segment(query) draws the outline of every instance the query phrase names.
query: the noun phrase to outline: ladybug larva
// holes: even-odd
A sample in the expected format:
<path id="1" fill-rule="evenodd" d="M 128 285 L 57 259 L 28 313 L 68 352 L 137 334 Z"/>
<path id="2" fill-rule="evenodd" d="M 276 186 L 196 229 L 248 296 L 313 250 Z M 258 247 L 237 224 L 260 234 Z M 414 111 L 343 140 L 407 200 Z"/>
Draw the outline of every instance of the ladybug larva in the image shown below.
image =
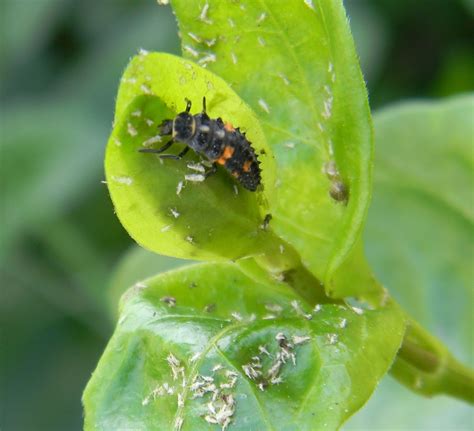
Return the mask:
<path id="1" fill-rule="evenodd" d="M 145 153 L 158 153 L 160 158 L 173 159 L 179 160 L 188 152 L 190 148 L 213 163 L 213 167 L 207 172 L 206 177 L 216 171 L 217 165 L 221 165 L 228 171 L 240 182 L 242 186 L 251 191 L 255 191 L 261 183 L 261 171 L 257 157 L 250 143 L 242 132 L 238 128 L 234 128 L 230 123 L 224 123 L 221 118 L 211 119 L 206 112 L 206 100 L 204 96 L 203 101 L 203 109 L 201 113 L 194 115 L 190 114 L 191 106 L 191 101 L 187 100 L 186 110 L 180 113 L 173 119 L 165 119 L 160 126 L 160 136 L 171 136 L 171 139 L 160 148 L 156 149 L 147 148 L 138 150 Z M 178 154 L 160 154 L 170 148 L 173 143 L 182 143 L 187 146 Z"/>

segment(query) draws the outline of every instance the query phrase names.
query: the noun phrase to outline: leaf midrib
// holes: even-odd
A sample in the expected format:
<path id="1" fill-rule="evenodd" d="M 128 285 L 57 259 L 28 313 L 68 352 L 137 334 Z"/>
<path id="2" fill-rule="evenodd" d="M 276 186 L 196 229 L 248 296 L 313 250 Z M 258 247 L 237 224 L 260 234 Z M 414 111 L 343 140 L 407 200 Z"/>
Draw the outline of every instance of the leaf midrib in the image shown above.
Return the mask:
<path id="1" fill-rule="evenodd" d="M 208 341 L 207 346 L 204 350 L 200 352 L 200 356 L 192 366 L 187 376 L 187 380 L 190 384 L 186 385 L 182 393 L 183 397 L 183 406 L 178 407 L 175 414 L 174 418 L 173 423 L 176 423 L 176 420 L 180 417 L 184 418 L 183 414 L 190 389 L 190 385 L 193 378 L 197 375 L 197 371 L 202 364 L 208 354 L 212 348 L 218 349 L 217 344 L 216 344 L 223 336 L 232 331 L 241 327 L 248 325 L 248 322 L 243 322 L 241 323 L 235 323 L 231 324 L 224 328 L 220 331 Z"/>

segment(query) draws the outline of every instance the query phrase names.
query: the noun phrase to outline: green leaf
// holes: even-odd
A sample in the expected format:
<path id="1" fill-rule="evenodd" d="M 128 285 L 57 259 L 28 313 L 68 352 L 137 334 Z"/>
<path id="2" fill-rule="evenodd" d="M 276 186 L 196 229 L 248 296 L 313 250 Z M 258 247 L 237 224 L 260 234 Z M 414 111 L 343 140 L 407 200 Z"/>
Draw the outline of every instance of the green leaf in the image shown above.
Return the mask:
<path id="1" fill-rule="evenodd" d="M 219 428 L 211 423 L 219 415 L 213 414 L 213 408 L 222 413 L 218 421 L 222 428 L 227 413 L 234 430 L 309 430 L 336 429 L 367 400 L 379 380 L 387 370 L 400 344 L 404 329 L 403 320 L 397 306 L 387 305 L 385 309 L 362 312 L 343 305 L 323 304 L 315 309 L 295 295 L 283 284 L 269 279 L 256 281 L 243 273 L 234 263 L 208 263 L 179 269 L 145 281 L 141 287 L 133 287 L 123 298 L 122 313 L 115 332 L 84 394 L 85 430 L 114 429 L 172 429 L 183 420 L 182 430 L 211 430 Z"/>
<path id="2" fill-rule="evenodd" d="M 378 147 L 376 163 L 374 197 L 365 234 L 369 259 L 378 277 L 393 295 L 414 318 L 440 338 L 453 352 L 467 363 L 474 363 L 472 329 L 474 325 L 472 306 L 474 295 L 472 290 L 474 245 L 472 241 L 474 230 L 474 209 L 472 197 L 472 185 L 474 181 L 474 155 L 472 149 L 472 115 L 474 111 L 474 97 L 469 95 L 438 102 L 410 102 L 386 109 L 377 114 L 375 120 Z M 471 390 L 474 384 L 472 372 L 459 364 L 442 344 L 413 323 L 407 334 L 407 346 L 400 351 L 400 358 L 392 372 L 412 389 L 429 396 L 439 393 L 446 393 L 464 398 L 463 392 Z M 422 349 L 425 359 L 420 364 L 413 360 Z"/>
<path id="3" fill-rule="evenodd" d="M 124 74 L 118 94 L 114 129 L 107 146 L 105 167 L 108 186 L 118 217 L 131 236 L 142 246 L 156 252 L 177 257 L 197 259 L 218 258 L 237 258 L 261 252 L 275 241 L 274 236 L 262 228 L 263 219 L 273 198 L 274 166 L 272 157 L 256 117 L 223 80 L 193 63 L 171 55 L 143 53 L 132 60 Z M 160 159 L 154 155 L 139 153 L 138 149 L 151 144 L 160 147 L 157 125 L 167 118 L 171 118 L 185 109 L 185 97 L 195 102 L 192 112 L 200 112 L 203 95 L 207 98 L 208 113 L 212 117 L 220 116 L 247 131 L 249 138 L 257 152 L 264 151 L 259 157 L 262 163 L 264 192 L 251 192 L 238 185 L 227 172 L 221 171 L 201 182 L 185 181 L 185 174 L 198 174 L 186 165 L 199 160 L 195 154 L 180 161 Z"/>
<path id="4" fill-rule="evenodd" d="M 207 67 L 228 81 L 238 93 L 257 113 L 268 141 L 276 158 L 277 170 L 276 188 L 277 196 L 271 210 L 273 217 L 271 225 L 277 235 L 292 245 L 300 255 L 303 262 L 334 296 L 342 296 L 341 290 L 357 292 L 357 284 L 351 282 L 349 287 L 337 284 L 347 282 L 343 279 L 333 280 L 335 273 L 344 263 L 360 235 L 368 203 L 371 179 L 372 137 L 371 122 L 366 91 L 342 3 L 334 0 L 282 2 L 275 0 L 261 0 L 250 2 L 237 2 L 173 0 L 172 4 L 181 30 L 184 55 L 198 62 L 206 62 L 211 55 L 216 61 L 208 61 Z"/>

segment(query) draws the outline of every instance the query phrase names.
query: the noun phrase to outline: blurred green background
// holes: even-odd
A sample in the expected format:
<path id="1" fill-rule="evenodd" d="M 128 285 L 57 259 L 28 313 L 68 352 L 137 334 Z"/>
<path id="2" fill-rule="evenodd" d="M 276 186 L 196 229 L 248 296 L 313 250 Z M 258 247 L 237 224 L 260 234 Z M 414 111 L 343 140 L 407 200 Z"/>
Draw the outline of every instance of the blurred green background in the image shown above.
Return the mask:
<path id="1" fill-rule="evenodd" d="M 118 291 L 110 288 L 110 279 L 119 261 L 133 244 L 116 219 L 103 180 L 103 155 L 112 120 L 115 94 L 121 74 L 129 59 L 140 48 L 179 54 L 179 43 L 175 21 L 169 7 L 157 7 L 155 0 L 0 0 L 0 138 L 1 196 L 0 263 L 1 285 L 0 430 L 78 430 L 82 428 L 81 394 L 112 332 Z M 467 0 L 345 0 L 369 91 L 372 108 L 376 109 L 407 98 L 436 98 L 474 90 L 473 24 L 474 2 Z M 135 256 L 140 265 L 129 263 L 137 274 L 148 275 L 150 265 Z M 401 397 L 411 397 L 408 391 L 389 380 L 388 389 Z M 115 274 L 115 286 L 133 282 L 128 271 Z M 375 411 L 382 412 L 384 404 L 380 389 L 372 402 Z M 147 257 L 156 267 L 176 264 L 167 258 L 157 264 L 155 257 Z M 364 429 L 363 414 L 351 429 Z M 426 429 L 434 429 L 442 425 L 419 422 Z"/>

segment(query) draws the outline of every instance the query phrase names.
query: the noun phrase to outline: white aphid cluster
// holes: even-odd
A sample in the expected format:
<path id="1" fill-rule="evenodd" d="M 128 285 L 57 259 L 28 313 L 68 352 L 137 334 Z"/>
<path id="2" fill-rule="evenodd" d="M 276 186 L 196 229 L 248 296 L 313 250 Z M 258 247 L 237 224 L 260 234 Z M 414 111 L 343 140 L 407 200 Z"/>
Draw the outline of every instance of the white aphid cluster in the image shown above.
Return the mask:
<path id="1" fill-rule="evenodd" d="M 207 24 L 212 25 L 213 23 L 214 22 L 207 17 L 207 16 L 209 9 L 209 3 L 208 5 L 207 1 L 201 10 L 199 17 L 199 20 Z"/>
<path id="2" fill-rule="evenodd" d="M 178 388 L 169 384 L 167 381 L 163 383 L 158 385 L 141 401 L 143 406 L 149 405 L 150 401 L 155 400 L 159 397 L 169 395 L 174 395 L 178 390 Z M 186 386 L 185 370 L 180 361 L 170 352 L 167 357 L 166 360 L 170 368 L 173 381 L 177 381 L 180 377 L 182 379 L 181 384 L 182 388 Z"/>
<path id="3" fill-rule="evenodd" d="M 175 307 L 176 305 L 176 298 L 171 296 L 165 296 L 161 298 L 160 297 L 160 301 L 166 304 L 170 307 Z"/>
<path id="4" fill-rule="evenodd" d="M 129 186 L 133 183 L 133 179 L 127 176 L 112 176 L 112 179 L 117 183 Z"/>
<path id="5" fill-rule="evenodd" d="M 262 320 L 270 320 L 275 319 L 280 316 L 283 310 L 282 306 L 278 304 L 265 304 L 265 309 L 270 313 L 266 313 L 268 314 L 262 316 Z"/>
<path id="6" fill-rule="evenodd" d="M 334 71 L 334 67 L 332 63 L 330 62 L 328 65 L 328 73 L 332 74 L 331 75 L 331 81 L 334 83 L 336 80 L 336 75 Z"/>
<path id="7" fill-rule="evenodd" d="M 298 300 L 292 300 L 290 304 L 294 310 L 298 315 L 303 317 L 307 320 L 311 320 L 313 316 L 312 317 L 312 313 L 306 313 L 302 308 Z"/>
<path id="8" fill-rule="evenodd" d="M 332 115 L 333 96 L 332 93 L 331 88 L 327 85 L 325 85 L 324 88 L 326 94 L 326 98 L 323 102 L 323 110 L 321 113 L 322 117 L 326 120 L 328 120 Z"/>
<path id="9" fill-rule="evenodd" d="M 338 335 L 334 333 L 328 333 L 327 335 L 326 333 L 327 340 L 329 344 L 336 344 L 338 341 Z"/>
<path id="10" fill-rule="evenodd" d="M 198 61 L 198 65 L 199 64 L 204 67 L 209 63 L 213 63 L 216 62 L 217 57 L 216 56 L 214 53 L 205 53 L 205 55 L 201 57 Z"/>
<path id="11" fill-rule="evenodd" d="M 196 374 L 193 379 L 189 388 L 192 395 L 192 399 L 201 398 L 208 400 L 206 405 L 207 411 L 203 419 L 210 424 L 220 425 L 222 430 L 226 430 L 231 421 L 235 411 L 235 399 L 233 391 L 237 382 L 238 374 L 234 371 L 226 369 L 222 364 L 215 364 L 212 369 L 212 375 L 208 375 Z"/>
<path id="12" fill-rule="evenodd" d="M 166 357 L 166 361 L 170 369 L 174 386 L 167 382 L 157 385 L 142 401 L 142 405 L 146 406 L 159 397 L 176 395 L 177 410 L 174 422 L 174 430 L 179 431 L 185 422 L 182 413 L 187 398 L 193 399 L 202 398 L 206 400 L 206 413 L 202 418 L 210 424 L 220 425 L 221 429 L 225 431 L 230 424 L 235 411 L 235 402 L 234 389 L 237 383 L 238 373 L 234 371 L 226 369 L 223 365 L 218 363 L 213 366 L 211 375 L 204 375 L 196 373 L 189 383 L 186 377 L 185 368 L 183 364 L 171 351 Z M 190 364 L 196 363 L 202 356 L 202 352 L 195 352 L 189 359 Z"/>
<path id="13" fill-rule="evenodd" d="M 332 180 L 335 179 L 339 178 L 340 174 L 335 161 L 333 160 L 329 160 L 324 166 L 324 171 L 328 178 Z"/>
<path id="14" fill-rule="evenodd" d="M 257 24 L 261 24 L 267 17 L 267 13 L 266 12 L 262 12 L 259 16 L 256 21 Z"/>
<path id="15" fill-rule="evenodd" d="M 184 182 L 183 181 L 179 181 L 176 188 L 176 194 L 179 195 L 180 195 L 181 192 L 184 186 Z"/>
<path id="16" fill-rule="evenodd" d="M 329 192 L 330 196 L 334 199 L 338 201 L 347 202 L 348 197 L 348 193 L 347 188 L 341 176 L 334 159 L 330 159 L 323 167 L 323 171 L 326 175 L 331 181 Z M 332 142 L 329 138 L 328 142 L 329 148 L 329 155 L 333 156 L 334 151 Z"/>
<path id="17" fill-rule="evenodd" d="M 259 106 L 267 113 L 270 113 L 270 108 L 266 101 L 261 98 L 258 101 Z"/>
<path id="18" fill-rule="evenodd" d="M 285 364 L 290 363 L 294 366 L 296 365 L 296 353 L 295 348 L 311 340 L 310 336 L 302 335 L 293 335 L 291 343 L 285 334 L 279 332 L 274 336 L 278 346 L 273 360 L 268 364 L 268 358 L 273 357 L 265 345 L 258 346 L 258 354 L 251 357 L 251 360 L 247 363 L 242 365 L 242 369 L 245 374 L 250 380 L 254 381 L 258 388 L 263 391 L 271 385 L 281 384 L 283 380 L 281 374 L 283 368 Z M 263 365 L 264 358 L 267 359 L 267 364 Z"/>
<path id="19" fill-rule="evenodd" d="M 187 163 L 187 168 L 189 168 L 189 169 L 203 173 L 205 173 L 205 168 L 202 164 L 198 163 L 190 162 L 191 163 Z"/>
<path id="20" fill-rule="evenodd" d="M 137 83 L 137 79 L 133 77 L 123 77 L 121 80 L 122 83 L 131 84 L 135 84 Z"/>
<path id="21" fill-rule="evenodd" d="M 314 10 L 315 10 L 315 8 L 312 0 L 304 0 L 305 5 Z"/>
<path id="22" fill-rule="evenodd" d="M 288 78 L 283 73 L 279 73 L 278 76 L 283 81 L 286 86 L 290 85 L 290 82 Z"/>
<path id="23" fill-rule="evenodd" d="M 185 179 L 186 181 L 195 182 L 202 182 L 205 180 L 205 176 L 201 174 L 187 174 L 185 175 Z"/>
<path id="24" fill-rule="evenodd" d="M 138 133 L 136 129 L 133 125 L 132 123 L 128 122 L 127 125 L 127 132 L 131 137 L 135 137 Z"/>
<path id="25" fill-rule="evenodd" d="M 197 51 L 192 47 L 189 45 L 184 45 L 183 48 L 185 51 L 192 55 L 192 56 L 197 58 L 199 55 L 198 51 Z"/>
<path id="26" fill-rule="evenodd" d="M 146 95 L 151 95 L 153 94 L 152 90 L 147 84 L 143 83 L 140 87 L 141 91 Z"/>
<path id="27" fill-rule="evenodd" d="M 174 218 L 178 218 L 180 215 L 179 211 L 175 208 L 170 208 L 169 210 L 171 214 Z"/>
<path id="28" fill-rule="evenodd" d="M 356 314 L 361 315 L 364 313 L 363 309 L 362 309 L 358 307 L 352 307 L 352 309 Z"/>
<path id="29" fill-rule="evenodd" d="M 153 144 L 158 143 L 162 141 L 162 137 L 159 135 L 155 135 L 142 142 L 142 146 L 145 147 L 151 147 Z"/>
<path id="30" fill-rule="evenodd" d="M 173 380 L 178 380 L 179 376 L 181 376 L 183 380 L 184 381 L 185 381 L 184 368 L 181 364 L 180 360 L 178 359 L 170 352 L 167 357 L 166 359 L 170 367 L 172 372 Z"/>
<path id="31" fill-rule="evenodd" d="M 173 395 L 175 391 L 174 387 L 170 386 L 169 383 L 165 382 L 165 383 L 159 385 L 154 388 L 142 401 L 142 405 L 145 406 L 149 404 L 150 402 L 155 400 L 159 397 L 166 395 Z"/>
<path id="32" fill-rule="evenodd" d="M 191 55 L 199 65 L 205 68 L 210 63 L 214 63 L 217 59 L 216 54 L 206 49 L 214 46 L 218 38 L 206 39 L 193 32 L 188 32 L 187 35 L 190 39 L 192 44 L 202 45 L 198 47 L 187 44 L 183 45 L 184 51 Z M 208 16 L 210 7 L 207 1 L 200 10 L 197 19 L 202 22 L 208 25 L 212 25 L 213 21 Z M 186 63 L 185 67 L 192 71 L 192 66 Z M 204 47 L 204 51 L 200 49 Z"/>
<path id="33" fill-rule="evenodd" d="M 231 312 L 231 315 L 235 320 L 240 322 L 243 321 L 243 318 L 241 314 L 237 312 Z"/>

